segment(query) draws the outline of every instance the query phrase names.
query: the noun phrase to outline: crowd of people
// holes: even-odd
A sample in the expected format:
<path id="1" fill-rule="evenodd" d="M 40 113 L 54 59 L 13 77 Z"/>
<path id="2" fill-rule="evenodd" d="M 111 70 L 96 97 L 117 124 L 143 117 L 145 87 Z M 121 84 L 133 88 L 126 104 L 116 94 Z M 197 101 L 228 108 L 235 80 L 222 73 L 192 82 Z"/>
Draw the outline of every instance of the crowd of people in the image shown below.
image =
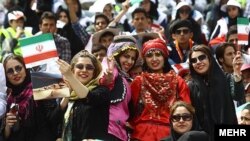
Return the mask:
<path id="1" fill-rule="evenodd" d="M 250 125 L 250 37 L 247 44 L 239 44 L 243 37 L 238 36 L 237 18 L 249 17 L 250 1 L 244 0 L 202 0 L 196 1 L 190 0 L 95 0 L 88 2 L 77 0 L 1 0 L 0 7 L 0 37 L 0 141 L 83 141 L 92 140 L 115 141 L 180 141 L 195 140 L 214 141 L 215 125 Z M 19 40 L 48 33 L 52 33 L 59 59 L 55 62 L 71 95 L 69 97 L 34 100 L 31 75 L 31 70 L 26 67 Z"/>

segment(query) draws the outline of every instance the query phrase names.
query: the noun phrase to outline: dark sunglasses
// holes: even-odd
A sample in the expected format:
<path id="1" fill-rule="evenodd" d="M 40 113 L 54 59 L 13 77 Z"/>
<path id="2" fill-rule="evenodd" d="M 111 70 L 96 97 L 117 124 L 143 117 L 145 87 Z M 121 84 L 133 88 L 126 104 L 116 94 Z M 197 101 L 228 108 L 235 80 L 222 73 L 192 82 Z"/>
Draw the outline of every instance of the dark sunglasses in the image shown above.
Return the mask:
<path id="1" fill-rule="evenodd" d="M 203 54 L 204 55 L 201 55 L 195 58 L 191 58 L 190 61 L 190 63 L 195 64 L 193 63 L 197 63 L 198 59 L 200 62 L 206 59 L 207 57 L 207 56 Z"/>
<path id="2" fill-rule="evenodd" d="M 162 55 L 161 51 L 155 50 L 153 51 L 149 51 L 148 54 L 147 52 L 145 56 L 149 58 L 153 57 L 155 55 L 157 57 L 163 56 Z"/>
<path id="3" fill-rule="evenodd" d="M 85 64 L 77 64 L 76 63 L 75 68 L 77 68 L 81 70 L 85 68 L 87 71 L 91 71 L 95 69 L 95 67 L 93 65 L 89 64 L 83 65 Z"/>
<path id="4" fill-rule="evenodd" d="M 11 68 L 7 69 L 6 73 L 10 75 L 13 75 L 16 71 L 16 73 L 20 73 L 23 68 L 22 66 L 18 65 L 13 68 Z"/>
<path id="5" fill-rule="evenodd" d="M 240 118 L 243 122 L 243 120 L 246 121 L 250 121 L 250 118 L 243 116 L 241 116 Z"/>
<path id="6" fill-rule="evenodd" d="M 185 13 L 189 14 L 190 12 L 190 10 L 188 9 L 180 9 L 179 12 L 183 14 L 184 13 Z"/>
<path id="7" fill-rule="evenodd" d="M 192 116 L 191 114 L 183 114 L 181 115 L 177 114 L 179 115 L 174 115 L 171 117 L 171 121 L 174 122 L 178 122 L 182 119 L 184 121 L 191 121 L 193 117 Z"/>
<path id="8" fill-rule="evenodd" d="M 182 34 L 180 33 L 186 34 L 190 32 L 190 30 L 188 29 L 183 29 L 181 30 L 176 30 L 175 34 Z"/>

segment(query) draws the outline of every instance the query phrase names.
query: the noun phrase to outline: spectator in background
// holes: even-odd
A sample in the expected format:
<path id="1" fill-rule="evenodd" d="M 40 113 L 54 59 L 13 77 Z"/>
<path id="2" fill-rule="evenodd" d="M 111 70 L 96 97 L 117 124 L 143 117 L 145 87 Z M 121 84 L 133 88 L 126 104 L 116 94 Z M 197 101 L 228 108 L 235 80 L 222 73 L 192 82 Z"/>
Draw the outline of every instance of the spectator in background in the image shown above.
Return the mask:
<path id="1" fill-rule="evenodd" d="M 99 31 L 94 33 L 93 36 L 92 40 L 93 44 L 93 45 L 98 44 L 100 44 L 106 47 L 107 49 L 112 42 L 114 37 L 114 36 L 118 35 L 120 30 L 116 28 L 106 28 L 104 29 L 103 29 Z"/>
<path id="2" fill-rule="evenodd" d="M 236 49 L 236 45 L 232 43 L 224 43 L 220 44 L 216 49 L 215 52 L 216 58 L 218 62 L 222 68 L 222 70 L 226 73 L 230 73 L 230 74 L 234 72 L 233 63 L 233 61 L 236 55 L 237 50 Z"/>
<path id="3" fill-rule="evenodd" d="M 42 14 L 42 15 L 39 22 L 40 33 L 44 34 L 49 33 L 51 33 L 53 35 L 57 50 L 57 51 L 59 58 L 67 62 L 70 62 L 71 60 L 71 53 L 70 42 L 64 37 L 63 37 L 56 33 L 57 28 L 56 25 L 57 21 L 56 16 L 51 12 L 47 11 Z"/>
<path id="4" fill-rule="evenodd" d="M 131 33 L 135 35 L 138 33 L 143 32 L 148 32 L 149 30 L 149 24 L 147 18 L 147 11 L 146 13 L 145 9 L 141 8 L 136 8 L 132 13 L 132 25 L 134 28 L 134 29 Z"/>
<path id="5" fill-rule="evenodd" d="M 24 29 L 24 24 L 26 20 L 26 18 L 22 11 L 13 11 L 9 13 L 8 14 L 8 18 L 10 27 L 9 27 L 5 29 L 1 29 L 0 46 L 1 47 L 0 50 L 1 50 L 0 59 L 1 60 L 3 56 L 7 53 L 13 53 L 20 56 L 22 55 L 21 52 L 20 44 L 18 40 L 25 37 L 29 37 L 32 36 L 31 32 L 28 31 Z"/>
<path id="6" fill-rule="evenodd" d="M 243 82 L 245 86 L 249 83 L 250 83 L 250 64 L 243 64 L 241 68 Z"/>
<path id="7" fill-rule="evenodd" d="M 224 4 L 221 8 L 222 11 L 227 12 L 227 16 L 222 18 L 218 20 L 214 30 L 212 32 L 210 39 L 210 41 L 216 38 L 221 38 L 225 37 L 228 31 L 229 27 L 231 27 L 233 25 L 237 25 L 237 17 L 241 17 L 242 15 L 242 11 L 241 6 L 238 1 L 234 0 L 229 0 L 225 6 Z"/>
<path id="8" fill-rule="evenodd" d="M 106 28 L 109 24 L 110 22 L 107 16 L 102 13 L 97 13 L 95 14 L 94 27 L 92 26 L 91 25 L 86 28 L 87 32 L 91 34 L 95 34 L 94 33 Z"/>
<path id="9" fill-rule="evenodd" d="M 3 117 L 6 111 L 6 95 L 7 97 L 6 92 L 7 89 L 6 84 L 5 71 L 3 67 L 2 63 L 0 63 L 0 77 L 1 75 L 0 80 L 0 119 Z"/>
<path id="10" fill-rule="evenodd" d="M 141 4 L 140 2 L 140 7 L 141 7 L 148 13 L 146 14 L 152 18 L 152 23 L 158 25 L 159 25 L 165 29 L 166 27 L 167 29 L 168 18 L 167 20 L 167 15 L 161 11 L 159 10 L 158 5 L 159 4 L 158 0 L 142 0 Z"/>
<path id="11" fill-rule="evenodd" d="M 72 26 L 73 26 L 71 20 L 69 13 L 69 11 L 61 6 L 60 6 L 57 11 L 56 13 L 57 21 L 57 25 L 56 23 L 57 29 L 57 34 L 58 34 L 66 38 L 67 38 L 70 43 L 71 51 L 71 56 L 73 56 L 86 47 L 84 46 L 88 43 L 83 43 L 79 36 L 76 34 Z"/>
<path id="12" fill-rule="evenodd" d="M 195 15 L 195 10 L 192 9 L 191 5 L 190 5 L 186 2 L 185 1 L 178 3 L 178 4 L 176 8 L 177 10 L 175 18 L 173 19 L 172 20 L 169 25 L 171 26 L 172 23 L 177 20 L 189 20 L 192 26 L 192 30 L 194 34 L 193 33 L 192 40 L 198 44 L 207 44 L 207 41 L 204 34 L 203 34 L 201 30 L 201 26 L 203 21 L 202 17 L 196 20 L 193 17 L 194 13 Z M 171 37 L 171 35 L 168 36 Z"/>
<path id="13" fill-rule="evenodd" d="M 250 83 L 248 83 L 245 87 L 245 102 L 250 102 Z"/>
<path id="14" fill-rule="evenodd" d="M 250 103 L 249 101 L 241 111 L 240 116 L 240 120 L 239 124 L 244 125 L 250 125 Z"/>
<path id="15" fill-rule="evenodd" d="M 92 50 L 92 54 L 95 55 L 96 58 L 101 62 L 102 62 L 103 58 L 107 56 L 107 48 L 104 46 L 100 44 L 96 44 L 98 45 L 93 45 Z"/>
<path id="16" fill-rule="evenodd" d="M 7 104 L 6 100 L 7 94 L 6 96 L 6 91 L 7 89 L 6 84 L 5 71 L 3 67 L 2 63 L 0 63 L 0 127 L 2 126 L 2 122 L 3 122 L 2 118 L 3 118 L 6 112 L 6 104 Z M 3 134 L 1 131 L 0 136 L 0 140 L 3 140 Z"/>
<path id="17" fill-rule="evenodd" d="M 182 63 L 187 61 L 189 52 L 194 45 L 195 43 L 192 39 L 193 35 L 196 34 L 193 30 L 191 22 L 189 20 L 185 20 L 177 19 L 179 20 L 175 20 L 170 26 L 170 33 L 172 37 L 174 40 L 169 43 L 168 47 L 170 47 L 169 61 L 171 65 L 173 64 L 177 64 Z"/>

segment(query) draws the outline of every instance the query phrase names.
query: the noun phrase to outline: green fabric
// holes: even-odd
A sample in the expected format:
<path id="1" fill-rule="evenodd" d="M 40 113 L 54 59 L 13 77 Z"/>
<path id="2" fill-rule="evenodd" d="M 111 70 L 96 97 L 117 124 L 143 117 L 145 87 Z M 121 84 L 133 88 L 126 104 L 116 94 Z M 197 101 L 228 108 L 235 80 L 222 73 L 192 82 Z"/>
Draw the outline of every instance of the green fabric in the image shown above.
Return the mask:
<path id="1" fill-rule="evenodd" d="M 16 40 L 12 37 L 15 37 L 16 33 L 16 31 L 11 27 L 6 28 L 8 29 L 1 29 L 1 37 L 3 33 L 3 36 L 4 34 L 5 39 L 12 40 L 10 39 Z M 18 42 L 17 44 L 14 48 L 14 54 L 17 55 L 22 56 L 22 52 L 20 47 L 20 43 L 18 39 L 17 38 Z M 3 49 L 2 44 L 1 42 L 0 49 L 0 59 L 1 61 L 3 57 L 2 54 L 3 56 L 2 51 L 2 47 Z M 32 35 L 32 34 L 26 31 L 24 31 L 25 38 L 26 37 L 31 37 Z"/>

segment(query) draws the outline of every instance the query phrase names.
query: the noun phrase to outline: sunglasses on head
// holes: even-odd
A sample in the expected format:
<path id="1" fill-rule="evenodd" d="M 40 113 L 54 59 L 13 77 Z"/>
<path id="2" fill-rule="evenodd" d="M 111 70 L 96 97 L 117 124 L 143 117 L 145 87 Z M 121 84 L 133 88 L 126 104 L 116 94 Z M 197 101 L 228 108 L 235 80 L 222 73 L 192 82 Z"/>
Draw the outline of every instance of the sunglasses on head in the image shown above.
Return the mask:
<path id="1" fill-rule="evenodd" d="M 184 121 L 191 121 L 192 119 L 192 115 L 190 114 L 186 114 L 188 113 L 184 114 L 180 115 L 181 114 L 174 115 L 171 117 L 171 121 L 174 122 L 178 122 L 182 119 Z"/>
<path id="2" fill-rule="evenodd" d="M 77 68 L 81 70 L 85 68 L 87 71 L 91 71 L 95 69 L 95 67 L 93 65 L 89 64 L 83 65 L 85 64 L 77 64 L 76 63 L 75 68 Z"/>
<path id="3" fill-rule="evenodd" d="M 195 58 L 191 58 L 190 60 L 190 64 L 191 62 L 193 64 L 198 62 L 199 59 L 199 63 L 200 62 L 206 59 L 208 57 L 204 54 L 202 55 L 201 55 Z"/>
<path id="4" fill-rule="evenodd" d="M 10 75 L 13 75 L 16 71 L 16 73 L 20 73 L 23 67 L 19 65 L 18 65 L 13 68 L 11 68 L 7 69 L 6 73 Z"/>
<path id="5" fill-rule="evenodd" d="M 178 29 L 180 30 L 176 30 L 175 34 L 182 34 L 180 33 L 186 34 L 190 32 L 190 30 L 188 29 Z"/>

